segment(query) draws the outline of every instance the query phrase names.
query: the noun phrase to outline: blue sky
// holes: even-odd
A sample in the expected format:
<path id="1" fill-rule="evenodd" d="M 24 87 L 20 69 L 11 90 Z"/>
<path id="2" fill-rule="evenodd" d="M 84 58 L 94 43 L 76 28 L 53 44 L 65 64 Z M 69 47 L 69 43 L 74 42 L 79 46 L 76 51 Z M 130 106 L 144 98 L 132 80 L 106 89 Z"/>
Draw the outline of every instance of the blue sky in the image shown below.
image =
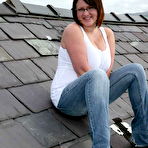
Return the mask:
<path id="1" fill-rule="evenodd" d="M 115 12 L 116 13 L 130 13 L 141 12 L 148 11 L 148 0 L 102 0 L 104 5 L 105 13 Z M 45 5 L 50 4 L 56 7 L 71 9 L 72 5 L 72 1 L 74 0 L 21 0 L 22 2 L 35 4 L 47 6 Z M 0 3 L 4 1 L 6 0 L 0 0 Z"/>

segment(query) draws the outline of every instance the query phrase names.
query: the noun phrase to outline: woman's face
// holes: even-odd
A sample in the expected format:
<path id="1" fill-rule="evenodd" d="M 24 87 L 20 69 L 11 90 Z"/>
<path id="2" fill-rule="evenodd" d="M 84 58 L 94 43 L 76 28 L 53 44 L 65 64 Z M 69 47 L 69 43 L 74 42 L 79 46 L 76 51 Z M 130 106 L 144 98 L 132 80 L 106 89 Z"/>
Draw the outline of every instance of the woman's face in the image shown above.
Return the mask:
<path id="1" fill-rule="evenodd" d="M 89 5 L 83 0 L 78 0 L 77 5 L 76 3 L 76 8 L 78 20 L 79 20 L 83 27 L 87 27 L 96 26 L 96 22 L 98 17 L 97 10 L 93 7 Z"/>

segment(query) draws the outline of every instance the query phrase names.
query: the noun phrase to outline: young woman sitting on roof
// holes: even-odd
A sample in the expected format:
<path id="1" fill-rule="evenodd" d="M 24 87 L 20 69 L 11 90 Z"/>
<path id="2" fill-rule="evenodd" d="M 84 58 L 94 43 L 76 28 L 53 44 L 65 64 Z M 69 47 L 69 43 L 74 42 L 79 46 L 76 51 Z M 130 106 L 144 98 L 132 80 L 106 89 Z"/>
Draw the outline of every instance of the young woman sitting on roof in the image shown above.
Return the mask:
<path id="1" fill-rule="evenodd" d="M 72 116 L 81 116 L 87 114 L 88 116 L 89 123 L 92 140 L 92 148 L 110 148 L 110 139 L 109 116 L 109 103 L 111 103 L 119 97 L 128 89 L 129 96 L 135 116 L 132 122 L 132 137 L 135 142 L 137 147 L 148 147 L 148 91 L 146 78 L 144 70 L 142 66 L 138 64 L 130 64 L 126 65 L 115 71 L 111 73 L 114 61 L 115 49 L 115 42 L 114 35 L 111 29 L 105 27 L 101 27 L 103 20 L 104 16 L 104 12 L 101 0 L 74 0 L 72 10 L 74 19 L 74 23 L 68 25 L 64 30 L 61 42 L 61 46 L 59 50 L 58 62 L 58 66 L 51 88 L 51 98 L 53 103 L 57 109 L 66 114 Z"/>

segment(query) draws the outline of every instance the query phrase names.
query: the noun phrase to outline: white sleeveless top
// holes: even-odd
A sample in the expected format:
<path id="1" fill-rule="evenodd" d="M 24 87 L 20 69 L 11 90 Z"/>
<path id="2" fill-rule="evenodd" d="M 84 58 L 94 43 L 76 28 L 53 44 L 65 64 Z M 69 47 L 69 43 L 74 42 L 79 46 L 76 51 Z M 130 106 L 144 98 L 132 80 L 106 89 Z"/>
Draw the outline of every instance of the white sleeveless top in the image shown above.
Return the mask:
<path id="1" fill-rule="evenodd" d="M 51 99 L 55 107 L 57 107 L 59 101 L 63 90 L 67 85 L 78 78 L 78 77 L 74 69 L 70 58 L 66 49 L 60 47 L 58 57 L 58 65 L 55 76 L 52 82 L 51 89 Z M 110 50 L 107 38 L 106 33 L 103 27 L 98 28 L 100 29 L 105 42 L 106 46 L 105 50 L 102 51 L 100 50 L 92 44 L 83 28 L 81 27 L 80 27 L 83 33 L 84 37 L 84 41 L 86 45 L 87 49 L 88 62 L 92 69 L 101 69 L 105 71 L 106 71 L 109 69 L 111 62 L 111 57 Z"/>

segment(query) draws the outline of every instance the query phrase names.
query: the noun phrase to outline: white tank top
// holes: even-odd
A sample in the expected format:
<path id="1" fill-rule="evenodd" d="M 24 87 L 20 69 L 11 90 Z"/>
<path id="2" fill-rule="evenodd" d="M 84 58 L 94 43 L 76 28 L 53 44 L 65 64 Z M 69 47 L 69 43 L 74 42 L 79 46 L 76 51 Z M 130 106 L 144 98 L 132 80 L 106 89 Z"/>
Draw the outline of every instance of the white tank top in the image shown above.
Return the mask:
<path id="1" fill-rule="evenodd" d="M 78 77 L 74 69 L 70 58 L 66 49 L 60 47 L 58 57 L 58 65 L 54 78 L 52 82 L 51 89 L 51 99 L 56 108 L 57 106 L 61 95 L 64 88 L 70 83 L 78 78 Z M 110 50 L 107 38 L 106 33 L 103 27 L 98 28 L 100 29 L 105 42 L 106 47 L 105 50 L 102 51 L 93 45 L 89 39 L 86 33 L 82 27 L 80 27 L 83 33 L 84 37 L 84 41 L 86 45 L 87 49 L 88 62 L 92 69 L 101 69 L 105 71 L 107 71 L 110 66 L 111 62 L 111 57 Z"/>

